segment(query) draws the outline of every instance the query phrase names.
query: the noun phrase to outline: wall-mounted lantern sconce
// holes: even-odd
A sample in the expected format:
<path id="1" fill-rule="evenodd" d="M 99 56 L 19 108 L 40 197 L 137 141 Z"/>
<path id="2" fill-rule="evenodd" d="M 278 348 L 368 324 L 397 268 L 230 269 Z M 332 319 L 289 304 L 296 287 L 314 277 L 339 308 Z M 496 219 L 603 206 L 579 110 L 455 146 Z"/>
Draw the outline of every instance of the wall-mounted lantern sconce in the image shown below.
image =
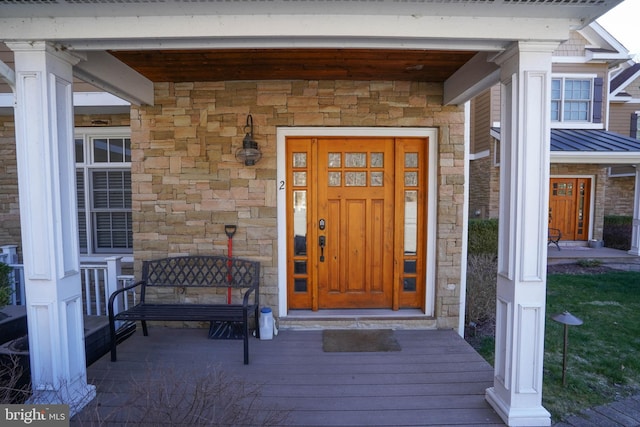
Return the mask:
<path id="1" fill-rule="evenodd" d="M 262 158 L 262 154 L 258 147 L 258 143 L 253 138 L 253 120 L 251 115 L 248 115 L 246 124 L 244 130 L 246 134 L 243 140 L 242 148 L 239 148 L 236 152 L 236 159 L 241 162 L 242 162 L 247 166 L 253 166 Z"/>

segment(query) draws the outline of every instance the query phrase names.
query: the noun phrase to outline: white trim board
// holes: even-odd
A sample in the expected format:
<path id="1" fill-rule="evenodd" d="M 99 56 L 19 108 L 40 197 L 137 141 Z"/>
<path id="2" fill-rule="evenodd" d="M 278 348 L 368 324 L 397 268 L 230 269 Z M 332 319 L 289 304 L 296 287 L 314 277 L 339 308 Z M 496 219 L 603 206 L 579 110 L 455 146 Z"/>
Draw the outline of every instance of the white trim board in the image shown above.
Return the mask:
<path id="1" fill-rule="evenodd" d="M 438 132 L 437 128 L 391 128 L 357 127 L 280 127 L 276 129 L 277 161 L 277 207 L 278 241 L 284 243 L 278 245 L 277 263 L 278 269 L 278 312 L 280 317 L 288 317 L 287 282 L 286 195 L 286 137 L 301 136 L 321 137 L 328 136 L 361 137 L 412 137 L 429 138 L 428 154 L 429 158 L 429 166 L 427 206 L 427 219 L 426 300 L 426 316 L 435 316 L 435 310 L 436 264 L 437 196 Z"/>

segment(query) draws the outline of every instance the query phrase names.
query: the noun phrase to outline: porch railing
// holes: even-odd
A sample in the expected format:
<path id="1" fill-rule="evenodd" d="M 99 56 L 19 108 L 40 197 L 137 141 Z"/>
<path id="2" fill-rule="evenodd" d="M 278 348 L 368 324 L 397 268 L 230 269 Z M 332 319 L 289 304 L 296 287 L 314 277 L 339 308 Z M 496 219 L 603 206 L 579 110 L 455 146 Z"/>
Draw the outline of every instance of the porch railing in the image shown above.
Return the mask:
<path id="1" fill-rule="evenodd" d="M 132 283 L 134 276 L 122 274 L 122 268 L 121 257 L 108 257 L 101 263 L 81 264 L 80 268 L 84 314 L 88 316 L 106 316 L 109 297 L 114 291 Z M 23 266 L 17 263 L 16 245 L 1 246 L 0 261 L 7 264 L 12 268 L 10 279 L 13 290 L 10 305 L 25 305 L 24 273 Z M 136 303 L 136 295 L 133 291 L 116 303 L 116 311 L 126 309 L 131 305 Z"/>
<path id="2" fill-rule="evenodd" d="M 121 274 L 120 258 L 115 257 L 106 259 L 106 264 L 81 264 L 80 268 L 81 272 L 81 280 L 83 291 L 84 309 L 85 315 L 92 316 L 103 316 L 108 314 L 107 309 L 108 300 L 112 292 L 127 285 L 134 277 Z M 133 293 L 123 300 L 125 310 L 131 302 L 135 303 L 135 295 Z"/>

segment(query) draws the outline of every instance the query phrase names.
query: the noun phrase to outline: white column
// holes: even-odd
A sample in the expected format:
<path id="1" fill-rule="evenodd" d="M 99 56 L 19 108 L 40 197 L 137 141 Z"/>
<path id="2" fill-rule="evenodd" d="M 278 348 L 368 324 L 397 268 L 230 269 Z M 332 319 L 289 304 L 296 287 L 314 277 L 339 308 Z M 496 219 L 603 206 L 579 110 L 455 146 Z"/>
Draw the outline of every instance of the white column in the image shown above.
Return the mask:
<path id="1" fill-rule="evenodd" d="M 20 212 L 31 369 L 33 392 L 31 403 L 69 403 L 71 415 L 75 413 L 95 396 L 95 387 L 87 384 L 86 377 L 83 317 L 76 204 L 74 140 L 73 133 L 72 67 L 79 60 L 70 53 L 45 42 L 6 43 L 14 51 L 16 78 L 16 102 L 15 115 Z"/>
<path id="2" fill-rule="evenodd" d="M 545 313 L 548 197 L 549 176 L 551 55 L 557 44 L 549 43 L 520 42 L 515 44 L 495 60 L 501 67 L 502 94 L 499 235 L 494 386 L 486 390 L 486 399 L 509 426 L 550 426 L 550 413 L 542 407 L 542 391 Z"/>
<path id="3" fill-rule="evenodd" d="M 630 250 L 627 252 L 632 255 L 640 256 L 640 164 L 635 166 L 636 170 L 635 182 L 634 197 L 634 210 L 633 214 L 631 246 Z"/>

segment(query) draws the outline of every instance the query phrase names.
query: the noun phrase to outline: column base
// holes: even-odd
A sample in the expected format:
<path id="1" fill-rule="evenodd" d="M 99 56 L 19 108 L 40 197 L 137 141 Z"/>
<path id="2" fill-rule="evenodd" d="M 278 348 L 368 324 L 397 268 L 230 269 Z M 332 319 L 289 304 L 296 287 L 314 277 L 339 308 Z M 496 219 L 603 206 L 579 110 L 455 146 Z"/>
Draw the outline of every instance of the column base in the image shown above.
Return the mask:
<path id="1" fill-rule="evenodd" d="M 34 390 L 32 396 L 28 399 L 27 404 L 62 404 L 69 405 L 69 417 L 71 418 L 78 413 L 96 397 L 96 386 L 77 381 L 70 386 L 65 385 L 61 385 L 59 389 L 55 390 Z"/>
<path id="2" fill-rule="evenodd" d="M 488 402 L 508 426 L 527 426 L 531 427 L 542 426 L 551 426 L 551 415 L 545 408 L 541 406 L 530 408 L 510 408 L 509 405 L 500 398 L 493 387 L 486 389 L 485 398 Z"/>

